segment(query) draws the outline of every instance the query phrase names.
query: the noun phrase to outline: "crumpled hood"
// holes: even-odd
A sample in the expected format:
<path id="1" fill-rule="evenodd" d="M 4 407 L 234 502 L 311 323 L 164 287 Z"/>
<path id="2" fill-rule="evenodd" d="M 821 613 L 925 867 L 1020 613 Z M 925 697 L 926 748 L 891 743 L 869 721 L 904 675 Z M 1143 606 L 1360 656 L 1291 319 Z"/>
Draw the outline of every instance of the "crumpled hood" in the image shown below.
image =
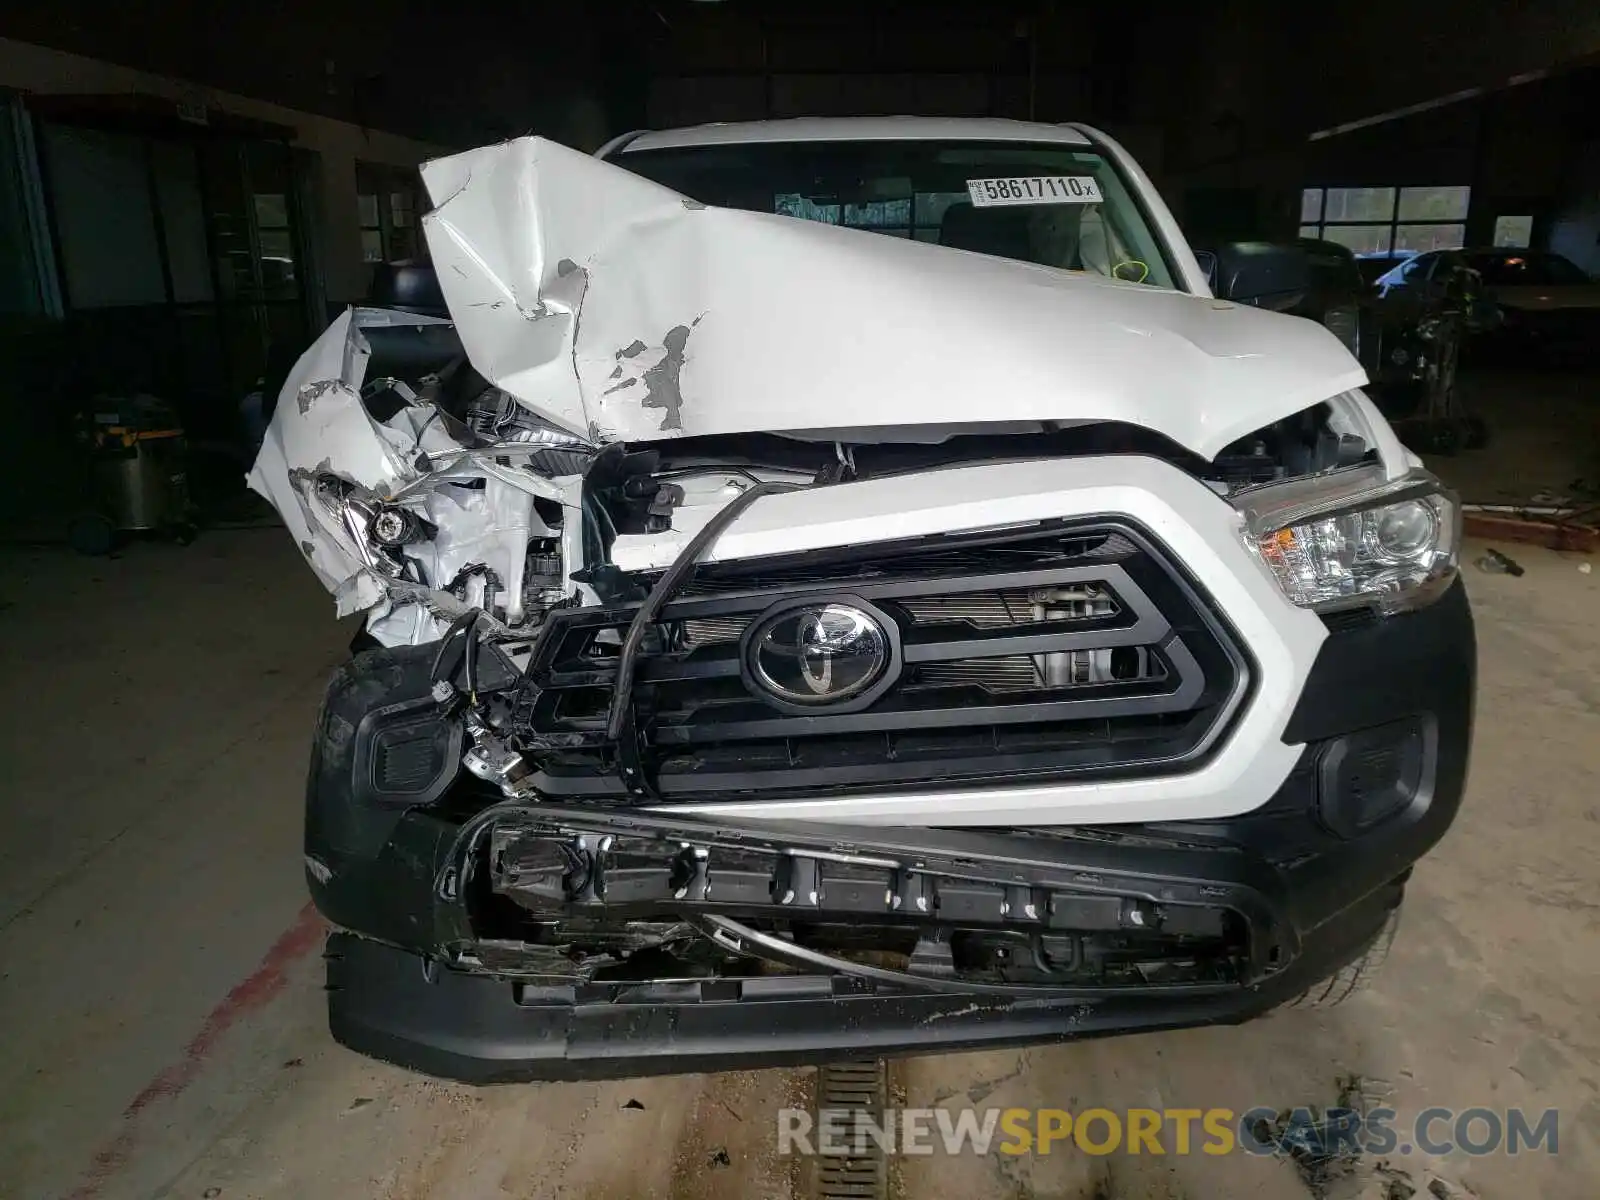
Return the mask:
<path id="1" fill-rule="evenodd" d="M 707 207 L 608 163 L 534 137 L 487 147 L 427 163 L 422 172 L 436 208 L 424 221 L 431 254 L 464 347 L 477 371 L 550 422 L 600 441 L 754 432 L 819 431 L 970 423 L 1119 421 L 1145 426 L 1208 458 L 1244 434 L 1366 382 L 1366 375 L 1335 338 L 1318 324 L 1215 300 L 774 215 Z"/>

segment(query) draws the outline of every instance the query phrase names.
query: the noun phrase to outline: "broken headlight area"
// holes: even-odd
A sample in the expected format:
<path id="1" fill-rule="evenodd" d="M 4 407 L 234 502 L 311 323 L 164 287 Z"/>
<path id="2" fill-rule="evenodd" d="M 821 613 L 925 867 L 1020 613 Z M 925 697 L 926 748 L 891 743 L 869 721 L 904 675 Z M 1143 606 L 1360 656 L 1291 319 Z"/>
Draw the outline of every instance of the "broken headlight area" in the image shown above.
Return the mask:
<path id="1" fill-rule="evenodd" d="M 1072 886 L 1051 855 L 1080 863 L 1087 845 L 1043 841 L 1026 861 L 983 862 L 984 834 L 952 839 L 953 845 L 852 845 L 642 819 L 610 826 L 570 813 L 494 812 L 466 827 L 439 882 L 439 899 L 451 913 L 443 956 L 448 965 L 532 983 L 569 985 L 735 981 L 762 976 L 819 976 L 926 991 L 1018 993 L 1165 988 L 1180 992 L 1226 989 L 1269 972 L 1293 949 L 1273 915 L 1250 888 L 1169 881 L 1155 889 L 1109 875 L 1098 879 L 1099 892 Z"/>
<path id="2" fill-rule="evenodd" d="M 584 439 L 542 420 L 472 372 L 449 322 L 380 310 L 351 310 L 302 357 L 287 383 L 249 480 L 278 509 L 311 566 L 336 597 L 341 615 L 365 610 L 368 634 L 384 646 L 437 642 L 451 622 L 470 612 L 482 614 L 482 626 L 501 640 L 533 634 L 551 610 L 574 599 L 567 563 L 580 548 L 579 491 L 594 451 Z"/>
<path id="3" fill-rule="evenodd" d="M 450 322 L 381 310 L 357 309 L 340 318 L 301 359 L 288 379 L 250 480 L 277 507 L 310 564 L 337 598 L 340 615 L 365 611 L 368 634 L 384 645 L 429 644 L 465 612 L 483 613 L 485 630 L 501 640 L 529 639 L 564 604 L 639 601 L 650 591 L 649 571 L 666 569 L 695 534 L 754 488 L 852 483 L 987 462 L 1116 454 L 1148 454 L 1179 466 L 1221 493 L 1331 469 L 1370 455 L 1370 444 L 1327 403 L 1280 419 L 1206 459 L 1152 429 L 1114 421 L 1026 422 L 686 436 L 647 443 L 597 442 L 564 427 L 474 371 Z M 1103 654 L 1100 662 L 1054 660 L 1042 668 L 1054 677 L 1116 676 Z M 1057 596 L 1037 588 L 1026 605 L 1095 607 L 1100 598 L 1088 592 Z M 1008 671 L 1014 687 L 1025 686 L 1029 669 L 1020 657 Z M 708 630 L 694 625 L 669 635 L 694 639 Z"/>
<path id="4" fill-rule="evenodd" d="M 1207 459 L 1151 429 L 1118 421 L 1022 422 L 684 436 L 645 443 L 594 444 L 474 373 L 448 323 L 368 309 L 347 313 L 295 366 L 252 474 L 345 612 L 366 611 L 368 633 L 384 646 L 437 646 L 428 686 L 441 714 L 461 730 L 460 767 L 510 800 L 608 805 L 791 798 L 932 786 L 988 786 L 1179 773 L 1198 766 L 1223 740 L 1254 684 L 1246 649 L 1161 540 L 1129 520 L 1058 515 L 1077 460 L 1156 459 L 1231 497 L 1373 460 L 1369 431 L 1343 397 L 1282 417 Z M 941 482 L 967 467 L 1030 462 L 1037 477 L 1020 497 L 999 492 L 989 507 L 952 504 Z M 784 554 L 775 530 L 854 520 L 867 503 L 887 504 L 862 531 Z M 723 534 L 750 504 L 771 498 L 765 532 L 756 550 L 731 549 Z M 926 518 L 903 527 L 900 495 L 914 495 Z M 988 523 L 1000 504 L 1031 519 Z"/>
<path id="5" fill-rule="evenodd" d="M 480 710 L 467 769 L 513 798 L 603 805 L 790 798 L 922 786 L 975 786 L 1192 770 L 1220 742 L 1253 684 L 1244 649 L 1150 533 L 1126 522 L 1060 519 L 744 559 L 696 562 L 692 545 L 755 489 L 788 486 L 823 490 L 1008 458 L 1142 453 L 1187 468 L 1222 492 L 1371 456 L 1359 434 L 1338 431 L 1323 407 L 1277 422 L 1209 465 L 1134 427 L 1105 424 L 1032 434 L 966 432 L 934 443 L 851 443 L 764 436 L 688 439 L 646 448 L 606 447 L 584 480 L 588 567 L 580 577 L 599 602 L 553 613 L 524 659 L 520 685 Z"/>
<path id="6" fill-rule="evenodd" d="M 637 537 L 699 527 L 705 516 L 762 481 L 782 481 L 813 486 L 864 481 L 982 463 L 1111 455 L 1145 455 L 1169 462 L 1224 496 L 1254 485 L 1313 475 L 1375 459 L 1375 441 L 1356 407 L 1344 395 L 1282 418 L 1228 444 L 1209 460 L 1148 428 L 1118 421 L 969 425 L 876 430 L 845 429 L 786 435 L 767 433 L 693 437 L 633 446 L 613 442 L 597 456 L 585 480 L 585 493 L 597 508 L 608 539 L 602 550 L 627 563 L 636 562 Z M 622 555 L 610 554 L 615 537 L 624 537 Z"/>

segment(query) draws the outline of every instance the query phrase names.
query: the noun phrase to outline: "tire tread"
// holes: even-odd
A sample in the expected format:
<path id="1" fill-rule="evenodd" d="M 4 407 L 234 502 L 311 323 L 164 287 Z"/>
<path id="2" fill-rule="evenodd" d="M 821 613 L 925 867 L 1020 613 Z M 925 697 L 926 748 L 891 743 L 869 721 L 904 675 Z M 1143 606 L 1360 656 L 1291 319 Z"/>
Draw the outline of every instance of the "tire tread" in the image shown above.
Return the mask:
<path id="1" fill-rule="evenodd" d="M 1361 955 L 1332 975 L 1309 988 L 1285 1004 L 1285 1008 L 1322 1009 L 1335 1007 L 1354 995 L 1369 988 L 1377 976 L 1390 951 L 1400 923 L 1400 910 L 1397 906 L 1388 915 L 1382 929 Z"/>

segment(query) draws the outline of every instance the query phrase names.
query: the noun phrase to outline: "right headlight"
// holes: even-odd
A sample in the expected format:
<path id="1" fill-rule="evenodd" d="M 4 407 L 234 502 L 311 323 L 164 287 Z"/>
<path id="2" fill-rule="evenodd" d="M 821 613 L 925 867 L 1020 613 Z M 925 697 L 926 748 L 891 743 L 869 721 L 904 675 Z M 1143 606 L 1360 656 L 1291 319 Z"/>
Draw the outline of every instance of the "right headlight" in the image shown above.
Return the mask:
<path id="1" fill-rule="evenodd" d="M 1287 598 L 1297 605 L 1318 610 L 1371 606 L 1387 613 L 1422 607 L 1440 595 L 1457 574 L 1461 526 L 1459 501 L 1437 478 L 1420 469 L 1394 480 L 1385 480 L 1380 466 L 1367 464 L 1319 475 L 1248 489 L 1233 498 L 1244 519 L 1247 541 Z"/>

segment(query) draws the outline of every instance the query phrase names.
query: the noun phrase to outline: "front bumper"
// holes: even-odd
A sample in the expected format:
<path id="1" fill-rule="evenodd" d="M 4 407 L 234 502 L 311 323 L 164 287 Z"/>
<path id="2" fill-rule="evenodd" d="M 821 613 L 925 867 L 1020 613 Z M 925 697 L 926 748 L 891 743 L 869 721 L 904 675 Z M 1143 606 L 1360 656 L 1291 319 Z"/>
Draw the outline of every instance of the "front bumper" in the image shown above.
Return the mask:
<path id="1" fill-rule="evenodd" d="M 329 1020 L 335 1039 L 358 1051 L 435 1075 L 475 1082 L 612 1077 L 826 1061 L 837 1057 L 953 1051 L 1247 1019 L 1294 996 L 1361 954 L 1399 900 L 1409 868 L 1441 837 L 1455 816 L 1464 787 L 1473 711 L 1475 635 L 1460 584 L 1423 612 L 1330 628 L 1282 736 L 1301 749 L 1298 765 L 1272 797 L 1229 819 L 1055 831 L 864 828 L 570 806 L 538 807 L 486 821 L 449 793 L 422 802 L 355 798 L 347 781 L 364 739 L 360 714 L 325 708 L 308 799 L 306 872 L 318 908 L 338 927 L 328 948 Z M 517 944 L 485 937 L 473 914 L 514 904 L 458 871 L 464 832 L 491 837 L 514 849 L 520 836 L 551 841 L 593 835 L 709 846 L 713 865 L 729 846 L 788 861 L 845 865 L 848 881 L 823 906 L 859 906 L 863 923 L 877 922 L 904 873 L 968 882 L 932 905 L 943 920 L 953 902 L 1003 902 L 1015 887 L 1042 901 L 1039 921 L 1077 905 L 1132 904 L 1182 926 L 1185 915 L 1224 911 L 1241 925 L 1247 949 L 1236 978 L 1008 991 L 944 981 L 936 988 L 822 968 L 741 977 L 584 979 L 555 984 L 520 970 Z M 570 916 L 620 915 L 631 898 L 660 908 L 667 872 L 623 874 L 609 895 L 569 888 Z M 1416 750 L 1401 797 L 1371 821 L 1358 811 L 1385 759 L 1382 730 Z M 676 880 L 664 907 L 696 921 L 716 912 L 691 877 Z M 409 676 L 402 651 L 387 668 L 382 703 L 404 708 Z M 754 895 L 721 910 L 742 919 L 777 902 Z M 1010 917 L 974 916 L 973 922 L 1004 928 L 1025 921 L 1009 903 Z"/>
<path id="2" fill-rule="evenodd" d="M 1109 998 L 1013 997 L 905 992 L 835 976 L 776 976 L 742 981 L 735 994 L 715 983 L 674 983 L 567 997 L 538 995 L 530 988 L 492 977 L 430 967 L 417 955 L 346 933 L 333 934 L 327 948 L 330 1027 L 336 1040 L 355 1051 L 435 1076 L 476 1084 L 599 1079 L 819 1064 L 844 1058 L 901 1056 L 991 1049 L 1246 1020 L 1288 1000 L 1353 959 L 1376 936 L 1399 895 L 1398 887 L 1377 893 L 1342 918 L 1289 966 L 1258 986 L 1195 995 L 1133 994 Z"/>

